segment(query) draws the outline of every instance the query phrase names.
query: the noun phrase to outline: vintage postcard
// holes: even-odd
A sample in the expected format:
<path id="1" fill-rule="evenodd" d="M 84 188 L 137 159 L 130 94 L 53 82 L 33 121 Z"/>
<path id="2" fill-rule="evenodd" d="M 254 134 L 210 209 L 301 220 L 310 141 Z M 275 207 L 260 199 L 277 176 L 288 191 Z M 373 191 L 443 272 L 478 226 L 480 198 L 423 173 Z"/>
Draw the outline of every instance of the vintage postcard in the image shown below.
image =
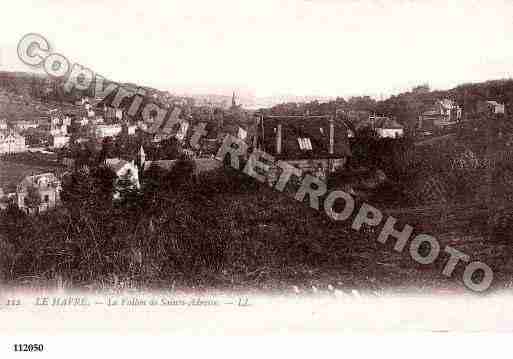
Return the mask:
<path id="1" fill-rule="evenodd" d="M 57 356 L 57 342 L 47 337 L 67 334 L 216 335 L 226 336 L 335 335 L 342 333 L 441 333 L 510 332 L 513 328 L 512 286 L 513 280 L 513 65 L 513 3 L 507 1 L 377 0 L 198 0 L 100 1 L 16 0 L 3 3 L 0 42 L 0 320 L 0 357 L 16 357 L 16 352 L 37 352 Z M 92 346 L 79 350 L 94 356 L 98 349 Z M 137 341 L 124 341 L 136 350 Z"/>

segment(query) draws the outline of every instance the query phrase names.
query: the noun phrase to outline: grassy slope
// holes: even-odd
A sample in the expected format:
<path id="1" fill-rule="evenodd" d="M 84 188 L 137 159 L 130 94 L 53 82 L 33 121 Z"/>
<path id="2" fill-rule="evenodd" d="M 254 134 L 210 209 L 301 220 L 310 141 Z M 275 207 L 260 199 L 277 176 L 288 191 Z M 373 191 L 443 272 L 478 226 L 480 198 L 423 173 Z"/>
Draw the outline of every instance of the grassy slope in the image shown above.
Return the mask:
<path id="1" fill-rule="evenodd" d="M 32 165 L 10 161 L 0 160 L 0 187 L 2 187 L 6 193 L 14 191 L 16 186 L 25 176 L 30 175 L 51 172 L 57 168 L 45 166 Z"/>

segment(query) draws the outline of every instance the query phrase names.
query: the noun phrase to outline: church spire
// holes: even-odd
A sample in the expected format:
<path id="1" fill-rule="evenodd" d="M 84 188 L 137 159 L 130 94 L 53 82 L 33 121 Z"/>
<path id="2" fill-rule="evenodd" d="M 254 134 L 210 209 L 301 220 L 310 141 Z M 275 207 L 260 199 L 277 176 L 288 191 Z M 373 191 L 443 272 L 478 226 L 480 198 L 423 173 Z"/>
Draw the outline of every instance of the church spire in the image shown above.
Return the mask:
<path id="1" fill-rule="evenodd" d="M 138 160 L 139 162 L 139 166 L 142 168 L 144 168 L 144 165 L 146 161 L 146 155 L 143 147 L 141 144 L 139 152 L 139 156 Z"/>
<path id="2" fill-rule="evenodd" d="M 236 99 L 236 95 L 235 91 L 233 91 L 232 100 L 232 108 L 236 108 L 237 106 Z"/>

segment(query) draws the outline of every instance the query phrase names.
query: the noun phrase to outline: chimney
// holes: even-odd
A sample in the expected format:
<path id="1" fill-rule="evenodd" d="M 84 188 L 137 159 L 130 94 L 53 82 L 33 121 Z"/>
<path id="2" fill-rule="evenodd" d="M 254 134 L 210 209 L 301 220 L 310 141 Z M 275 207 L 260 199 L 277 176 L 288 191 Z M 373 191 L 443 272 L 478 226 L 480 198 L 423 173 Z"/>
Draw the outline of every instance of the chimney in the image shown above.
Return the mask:
<path id="1" fill-rule="evenodd" d="M 281 123 L 277 125 L 276 144 L 276 154 L 281 154 L 282 150 L 282 125 Z"/>
<path id="2" fill-rule="evenodd" d="M 329 122 L 329 153 L 332 154 L 334 153 L 334 122 L 332 117 Z"/>

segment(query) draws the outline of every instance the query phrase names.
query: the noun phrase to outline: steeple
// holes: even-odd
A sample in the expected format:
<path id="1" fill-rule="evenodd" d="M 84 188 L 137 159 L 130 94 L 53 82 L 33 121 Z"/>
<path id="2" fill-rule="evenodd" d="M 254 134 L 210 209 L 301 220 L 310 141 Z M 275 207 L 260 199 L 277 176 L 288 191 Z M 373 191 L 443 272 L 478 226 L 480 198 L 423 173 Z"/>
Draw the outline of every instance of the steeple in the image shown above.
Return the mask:
<path id="1" fill-rule="evenodd" d="M 143 147 L 141 144 L 138 156 L 138 163 L 141 168 L 143 168 L 146 160 L 146 155 Z"/>
<path id="2" fill-rule="evenodd" d="M 236 96 L 235 91 L 233 91 L 232 100 L 232 108 L 236 108 L 237 106 L 236 100 Z"/>

